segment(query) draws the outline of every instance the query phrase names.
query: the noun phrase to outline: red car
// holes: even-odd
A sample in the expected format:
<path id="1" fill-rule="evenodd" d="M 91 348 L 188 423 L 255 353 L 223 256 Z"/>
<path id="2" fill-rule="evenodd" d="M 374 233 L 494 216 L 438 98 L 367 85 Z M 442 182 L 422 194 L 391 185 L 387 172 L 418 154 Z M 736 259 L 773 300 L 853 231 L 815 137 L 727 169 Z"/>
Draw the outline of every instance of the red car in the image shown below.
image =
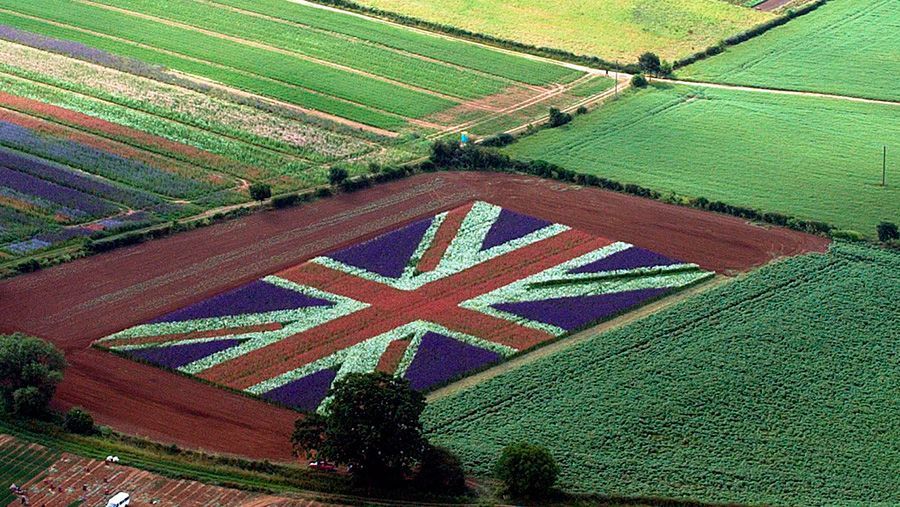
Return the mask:
<path id="1" fill-rule="evenodd" d="M 317 470 L 329 472 L 335 472 L 338 468 L 333 464 L 323 460 L 322 461 L 316 460 L 318 461 L 313 461 L 308 463 L 309 467 Z"/>

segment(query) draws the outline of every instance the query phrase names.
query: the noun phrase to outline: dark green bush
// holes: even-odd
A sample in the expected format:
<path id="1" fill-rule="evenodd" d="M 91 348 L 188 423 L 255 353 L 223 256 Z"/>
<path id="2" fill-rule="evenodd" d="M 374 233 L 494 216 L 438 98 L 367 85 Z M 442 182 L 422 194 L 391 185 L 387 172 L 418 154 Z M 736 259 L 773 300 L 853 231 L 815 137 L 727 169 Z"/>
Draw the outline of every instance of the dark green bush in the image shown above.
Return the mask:
<path id="1" fill-rule="evenodd" d="M 297 204 L 300 200 L 300 196 L 296 193 L 291 193 L 275 196 L 272 200 L 272 205 L 276 208 L 284 208 L 293 206 Z"/>
<path id="2" fill-rule="evenodd" d="M 346 168 L 339 166 L 334 166 L 329 169 L 329 176 L 328 178 L 331 185 L 337 186 L 343 183 L 349 176 L 349 172 Z"/>
<path id="3" fill-rule="evenodd" d="M 459 458 L 446 448 L 435 446 L 428 444 L 423 452 L 415 478 L 417 485 L 422 489 L 429 492 L 455 496 L 463 494 L 466 490 L 465 475 Z"/>
<path id="4" fill-rule="evenodd" d="M 256 182 L 249 186 L 249 191 L 251 198 L 257 201 L 261 201 L 270 198 L 272 194 L 271 186 L 265 183 L 260 182 Z"/>
<path id="5" fill-rule="evenodd" d="M 514 497 L 539 498 L 545 497 L 551 492 L 559 473 L 559 468 L 550 452 L 544 447 L 522 443 L 507 446 L 503 450 L 500 457 L 495 465 L 495 476 L 503 482 L 506 492 Z"/>
<path id="6" fill-rule="evenodd" d="M 78 434 L 89 435 L 94 432 L 94 421 L 91 415 L 84 409 L 77 407 L 72 407 L 66 414 L 64 420 L 64 426 L 67 431 Z"/>
<path id="7" fill-rule="evenodd" d="M 632 77 L 631 82 L 632 86 L 639 88 L 643 88 L 647 86 L 648 82 L 646 78 L 641 74 L 637 74 Z"/>
<path id="8" fill-rule="evenodd" d="M 550 128 L 555 128 L 567 124 L 572 121 L 572 115 L 568 113 L 564 112 L 557 108 L 551 107 L 549 110 L 549 117 L 546 125 Z"/>
<path id="9" fill-rule="evenodd" d="M 888 242 L 894 240 L 900 239 L 900 233 L 896 224 L 887 221 L 883 221 L 876 226 L 877 236 L 881 242 Z"/>
<path id="10" fill-rule="evenodd" d="M 488 137 L 482 140 L 480 144 L 485 147 L 501 147 L 506 146 L 514 142 L 516 138 L 512 135 L 507 133 L 502 133 L 492 136 Z"/>

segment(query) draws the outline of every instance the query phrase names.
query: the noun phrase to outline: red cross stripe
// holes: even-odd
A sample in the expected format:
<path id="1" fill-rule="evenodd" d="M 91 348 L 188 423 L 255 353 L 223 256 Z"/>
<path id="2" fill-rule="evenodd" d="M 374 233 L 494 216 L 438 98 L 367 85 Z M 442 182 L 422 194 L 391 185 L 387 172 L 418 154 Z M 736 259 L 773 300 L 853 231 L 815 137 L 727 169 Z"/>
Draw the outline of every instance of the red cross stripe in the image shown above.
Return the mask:
<path id="1" fill-rule="evenodd" d="M 459 307 L 460 303 L 502 287 L 608 245 L 611 241 L 574 230 L 568 230 L 483 262 L 458 273 L 434 281 L 414 290 L 406 291 L 355 276 L 315 263 L 306 263 L 278 274 L 282 278 L 327 292 L 351 298 L 371 306 L 326 323 L 212 367 L 198 375 L 202 378 L 237 389 L 245 389 L 346 348 L 414 321 L 428 321 L 450 329 L 521 350 L 527 349 L 552 338 L 550 334 L 475 311 Z M 447 246 L 441 237 L 453 238 L 461 220 L 450 215 L 439 230 L 432 247 L 442 254 Z M 439 255 L 426 252 L 417 265 L 434 269 Z"/>

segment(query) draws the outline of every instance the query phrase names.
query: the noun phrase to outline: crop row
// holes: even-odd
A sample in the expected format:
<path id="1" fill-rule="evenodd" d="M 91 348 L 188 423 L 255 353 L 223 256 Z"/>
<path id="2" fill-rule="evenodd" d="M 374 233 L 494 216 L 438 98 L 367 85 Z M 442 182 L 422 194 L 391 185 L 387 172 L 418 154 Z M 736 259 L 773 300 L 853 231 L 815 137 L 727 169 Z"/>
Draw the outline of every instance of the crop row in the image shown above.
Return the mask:
<path id="1" fill-rule="evenodd" d="M 315 160 L 329 160 L 355 155 L 368 149 L 367 145 L 358 139 L 332 132 L 320 127 L 217 98 L 210 95 L 103 67 L 20 45 L 0 42 L 0 60 L 7 72 L 29 77 L 35 80 L 118 104 L 249 143 Z"/>
<path id="2" fill-rule="evenodd" d="M 548 357 L 541 358 L 429 405 L 424 416 L 427 430 L 436 443 L 453 448 L 474 471 L 487 473 L 503 445 L 522 440 L 546 445 L 562 464 L 562 486 L 569 491 L 615 496 L 683 498 L 712 503 L 773 504 L 895 503 L 900 500 L 896 486 L 896 464 L 900 458 L 890 428 L 900 427 L 900 412 L 895 410 L 898 369 L 896 359 L 900 254 L 865 246 L 837 244 L 827 255 L 812 254 L 777 263 L 627 326 L 601 335 Z"/>
<path id="3" fill-rule="evenodd" d="M 62 217 L 66 220 L 81 220 L 106 216 L 116 213 L 118 209 L 110 203 L 94 196 L 47 181 L 0 165 L 0 190 L 7 199 L 20 199 L 44 210 Z"/>
<path id="4" fill-rule="evenodd" d="M 0 145 L 60 163 L 138 188 L 177 198 L 189 198 L 208 193 L 216 188 L 213 185 L 196 181 L 157 169 L 135 160 L 131 160 L 67 140 L 37 135 L 25 128 L 6 122 L 0 122 Z"/>
<path id="5" fill-rule="evenodd" d="M 248 92 L 336 115 L 365 124 L 390 130 L 399 130 L 407 125 L 406 119 L 357 104 L 321 94 L 317 94 L 297 86 L 205 61 L 151 48 L 128 41 L 86 32 L 73 28 L 0 11 L 0 23 L 45 36 L 70 41 L 76 44 L 88 46 L 117 55 L 167 67 L 173 70 L 213 80 Z"/>
<path id="6" fill-rule="evenodd" d="M 217 161 L 215 169 L 252 179 L 270 177 L 282 172 L 295 172 L 304 170 L 308 165 L 299 160 L 293 160 L 280 154 L 257 148 L 236 140 L 221 137 L 213 133 L 135 110 L 15 77 L 0 73 L 0 82 L 6 92 L 46 103 L 137 130 L 223 156 Z M 211 163 L 207 162 L 203 165 L 209 167 Z"/>
<path id="7" fill-rule="evenodd" d="M 159 198 L 151 194 L 113 184 L 85 173 L 75 171 L 69 168 L 14 151 L 2 150 L 0 154 L 0 165 L 13 168 L 18 171 L 105 199 L 110 200 L 124 204 L 133 209 L 140 209 L 162 203 Z M 0 123 L 0 130 L 4 127 Z"/>
<path id="8" fill-rule="evenodd" d="M 416 57 L 368 43 L 310 29 L 302 26 L 245 14 L 207 4 L 184 0 L 161 2 L 154 0 L 125 1 L 117 0 L 100 0 L 101 3 L 170 20 L 294 52 L 318 59 L 331 62 L 421 88 L 464 99 L 473 99 L 500 92 L 512 84 L 492 76 L 484 76 L 434 61 Z"/>
<path id="9" fill-rule="evenodd" d="M 516 81 L 536 85 L 544 85 L 556 82 L 566 82 L 576 79 L 581 73 L 562 66 L 513 55 L 463 41 L 435 36 L 385 23 L 373 22 L 354 16 L 315 7 L 275 0 L 211 0 L 217 4 L 224 5 L 347 36 L 382 45 L 387 47 L 495 75 Z"/>
<path id="10" fill-rule="evenodd" d="M 368 77 L 273 51 L 150 20 L 134 17 L 88 5 L 56 0 L 34 0 L 24 4 L 13 0 L 0 0 L 0 5 L 13 11 L 83 29 L 151 47 L 159 52 L 171 52 L 213 65 L 217 70 L 215 77 L 219 77 L 218 69 L 227 68 L 288 84 L 408 117 L 420 117 L 452 106 L 454 102 Z"/>

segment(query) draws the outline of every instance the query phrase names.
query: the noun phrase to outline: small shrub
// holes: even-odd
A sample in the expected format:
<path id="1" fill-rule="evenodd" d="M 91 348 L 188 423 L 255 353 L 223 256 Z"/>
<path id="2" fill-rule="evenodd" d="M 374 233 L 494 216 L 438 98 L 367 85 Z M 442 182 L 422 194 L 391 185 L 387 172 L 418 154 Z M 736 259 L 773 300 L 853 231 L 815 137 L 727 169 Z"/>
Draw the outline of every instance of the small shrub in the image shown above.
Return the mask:
<path id="1" fill-rule="evenodd" d="M 572 115 L 564 112 L 557 108 L 551 107 L 549 111 L 549 118 L 547 124 L 549 128 L 555 128 L 566 124 L 572 121 Z"/>
<path id="2" fill-rule="evenodd" d="M 583 115 L 589 112 L 589 111 L 587 107 L 582 105 L 583 106 L 579 106 L 576 111 L 576 115 Z"/>
<path id="3" fill-rule="evenodd" d="M 878 237 L 881 242 L 888 242 L 894 240 L 900 239 L 900 231 L 898 231 L 898 226 L 891 222 L 883 221 L 876 226 Z"/>
<path id="4" fill-rule="evenodd" d="M 86 435 L 91 435 L 94 431 L 94 421 L 91 415 L 84 409 L 78 407 L 74 407 L 66 413 L 64 420 L 64 426 L 66 430 L 72 433 Z"/>
<path id="5" fill-rule="evenodd" d="M 297 204 L 300 200 L 300 196 L 295 193 L 290 193 L 277 196 L 272 199 L 272 205 L 276 208 L 284 208 L 292 206 Z"/>
<path id="6" fill-rule="evenodd" d="M 261 201 L 270 198 L 272 194 L 271 188 L 268 184 L 260 182 L 256 182 L 249 187 L 249 191 L 251 198 L 257 201 Z"/>
<path id="7" fill-rule="evenodd" d="M 429 445 L 424 450 L 415 479 L 419 487 L 429 492 L 453 495 L 460 495 L 466 491 L 465 475 L 459 458 L 446 448 Z"/>
<path id="8" fill-rule="evenodd" d="M 506 146 L 514 142 L 516 138 L 512 135 L 507 133 L 503 133 L 485 138 L 480 144 L 486 147 L 501 147 Z"/>
<path id="9" fill-rule="evenodd" d="M 28 273 L 40 270 L 42 266 L 38 260 L 32 258 L 22 262 L 17 265 L 15 269 L 20 273 Z"/>
<path id="10" fill-rule="evenodd" d="M 647 86 L 648 82 L 646 78 L 641 74 L 637 74 L 632 77 L 631 82 L 632 86 L 639 88 L 643 88 Z"/>
<path id="11" fill-rule="evenodd" d="M 559 468 L 549 451 L 544 447 L 522 443 L 507 446 L 503 450 L 495 468 L 496 477 L 503 482 L 507 493 L 515 497 L 541 498 L 546 496 L 551 490 L 559 474 Z"/>
<path id="12" fill-rule="evenodd" d="M 836 231 L 832 231 L 830 234 L 833 239 L 845 240 L 850 241 L 862 241 L 865 239 L 863 234 L 857 231 L 851 230 L 838 230 Z"/>
<path id="13" fill-rule="evenodd" d="M 343 167 L 339 166 L 334 166 L 329 169 L 329 183 L 332 185 L 337 186 L 343 183 L 349 177 L 349 173 L 347 169 Z"/>

